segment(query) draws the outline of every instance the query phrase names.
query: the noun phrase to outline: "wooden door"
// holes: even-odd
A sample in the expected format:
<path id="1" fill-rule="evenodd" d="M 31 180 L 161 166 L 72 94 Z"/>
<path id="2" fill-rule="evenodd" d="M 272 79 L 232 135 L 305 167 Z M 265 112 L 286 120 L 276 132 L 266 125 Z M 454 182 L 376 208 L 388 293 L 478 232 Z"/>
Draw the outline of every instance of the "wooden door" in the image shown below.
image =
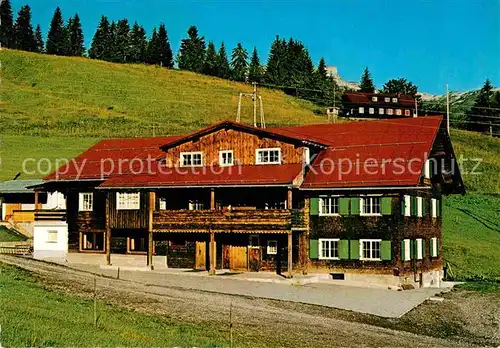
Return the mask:
<path id="1" fill-rule="evenodd" d="M 206 264 L 206 245 L 207 243 L 203 241 L 204 242 L 197 241 L 196 244 L 195 269 L 207 269 Z"/>
<path id="2" fill-rule="evenodd" d="M 260 270 L 261 256 L 261 251 L 260 247 L 250 247 L 249 250 L 249 255 L 248 259 L 249 267 L 250 271 L 258 272 Z"/>
<path id="3" fill-rule="evenodd" d="M 247 270 L 248 268 L 248 257 L 247 250 L 248 250 L 247 246 L 231 246 L 230 249 L 230 259 L 229 266 L 230 264 L 230 269 L 235 270 Z"/>

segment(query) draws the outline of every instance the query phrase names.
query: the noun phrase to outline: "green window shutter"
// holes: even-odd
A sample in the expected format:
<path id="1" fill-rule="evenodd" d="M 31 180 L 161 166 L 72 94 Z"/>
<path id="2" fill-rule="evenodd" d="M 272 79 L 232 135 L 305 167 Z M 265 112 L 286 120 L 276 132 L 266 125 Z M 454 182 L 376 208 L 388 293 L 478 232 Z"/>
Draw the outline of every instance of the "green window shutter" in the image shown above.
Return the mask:
<path id="1" fill-rule="evenodd" d="M 429 256 L 432 257 L 433 257 L 434 253 L 434 248 L 433 241 L 432 237 L 429 241 L 429 252 L 430 250 Z"/>
<path id="2" fill-rule="evenodd" d="M 439 256 L 439 239 L 437 239 L 436 242 L 436 257 Z"/>
<path id="3" fill-rule="evenodd" d="M 401 204 L 401 213 L 404 217 L 405 213 L 405 206 L 406 208 L 405 200 L 405 196 L 401 196 L 400 200 Z"/>
<path id="4" fill-rule="evenodd" d="M 391 245 L 391 241 L 386 240 L 382 240 L 381 243 L 380 247 L 381 249 L 380 251 L 382 261 L 383 260 L 392 260 L 392 254 Z"/>
<path id="5" fill-rule="evenodd" d="M 318 240 L 310 240 L 309 255 L 310 259 L 318 259 Z"/>
<path id="6" fill-rule="evenodd" d="M 349 215 L 349 202 L 350 200 L 351 199 L 343 197 L 345 198 L 339 198 L 339 214 L 342 215 Z"/>
<path id="7" fill-rule="evenodd" d="M 359 251 L 359 240 L 351 240 L 349 241 L 350 245 L 350 259 L 358 259 L 360 258 Z"/>
<path id="8" fill-rule="evenodd" d="M 401 261 L 404 262 L 405 262 L 406 257 L 405 252 L 405 242 L 404 238 L 401 242 Z"/>
<path id="9" fill-rule="evenodd" d="M 351 198 L 351 214 L 354 215 L 359 215 L 360 213 L 360 198 Z"/>
<path id="10" fill-rule="evenodd" d="M 383 215 L 390 215 L 392 212 L 392 198 L 390 197 L 383 197 L 381 200 L 381 211 Z"/>
<path id="11" fill-rule="evenodd" d="M 416 240 L 410 240 L 410 259 L 416 259 Z"/>
<path id="12" fill-rule="evenodd" d="M 413 196 L 411 196 L 410 201 L 410 215 L 413 216 L 417 216 L 418 211 L 417 204 L 417 197 Z"/>
<path id="13" fill-rule="evenodd" d="M 442 207 L 441 205 L 441 201 L 440 199 L 436 199 L 436 213 L 437 217 L 441 216 L 442 210 L 441 212 Z"/>
<path id="14" fill-rule="evenodd" d="M 425 247 L 426 243 L 425 245 L 425 240 L 426 239 L 422 238 L 422 259 L 424 259 L 426 254 L 425 251 L 426 248 Z"/>
<path id="15" fill-rule="evenodd" d="M 310 215 L 318 215 L 319 213 L 319 198 L 311 198 L 310 201 Z"/>
<path id="16" fill-rule="evenodd" d="M 339 240 L 338 245 L 338 254 L 340 259 L 348 259 L 349 257 L 349 241 L 347 240 Z"/>
<path id="17" fill-rule="evenodd" d="M 423 211 L 422 213 L 423 217 L 428 216 L 426 215 L 431 215 L 430 208 L 430 200 L 426 199 L 423 199 Z"/>

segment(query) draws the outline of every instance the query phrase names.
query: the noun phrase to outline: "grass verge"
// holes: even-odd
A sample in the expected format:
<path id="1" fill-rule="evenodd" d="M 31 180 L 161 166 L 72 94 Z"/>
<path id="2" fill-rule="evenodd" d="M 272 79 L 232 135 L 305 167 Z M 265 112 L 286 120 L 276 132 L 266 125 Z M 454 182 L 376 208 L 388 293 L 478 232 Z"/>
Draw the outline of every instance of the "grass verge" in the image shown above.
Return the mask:
<path id="1" fill-rule="evenodd" d="M 4 226 L 0 226 L 0 242 L 10 242 L 23 241 L 27 240 L 27 238 L 20 234 L 16 232 L 11 230 Z"/>

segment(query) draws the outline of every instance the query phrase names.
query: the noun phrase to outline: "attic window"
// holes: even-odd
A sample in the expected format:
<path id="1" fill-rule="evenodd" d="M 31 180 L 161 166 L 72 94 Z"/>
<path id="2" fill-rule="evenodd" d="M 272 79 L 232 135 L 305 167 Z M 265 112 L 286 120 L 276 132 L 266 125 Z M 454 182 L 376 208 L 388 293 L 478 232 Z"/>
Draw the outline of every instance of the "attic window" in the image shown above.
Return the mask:
<path id="1" fill-rule="evenodd" d="M 378 101 L 378 97 L 374 96 L 373 95 L 372 100 L 373 102 L 377 102 Z"/>
<path id="2" fill-rule="evenodd" d="M 281 149 L 279 148 L 270 148 L 266 149 L 257 149 L 256 152 L 256 164 L 280 164 L 281 162 Z"/>
<path id="3" fill-rule="evenodd" d="M 234 160 L 233 151 L 231 150 L 224 150 L 219 152 L 219 165 L 222 166 L 231 166 L 234 164 Z"/>
<path id="4" fill-rule="evenodd" d="M 181 152 L 180 157 L 180 166 L 183 167 L 199 167 L 203 166 L 203 153 L 201 152 Z"/>
<path id="5" fill-rule="evenodd" d="M 399 102 L 398 101 L 397 98 L 392 98 L 392 102 L 395 103 Z"/>

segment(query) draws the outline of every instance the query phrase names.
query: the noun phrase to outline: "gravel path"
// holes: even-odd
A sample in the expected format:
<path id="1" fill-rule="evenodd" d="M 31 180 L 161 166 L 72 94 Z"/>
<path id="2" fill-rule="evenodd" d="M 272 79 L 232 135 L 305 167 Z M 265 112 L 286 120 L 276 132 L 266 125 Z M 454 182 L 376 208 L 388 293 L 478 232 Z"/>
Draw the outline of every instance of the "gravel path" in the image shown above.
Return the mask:
<path id="1" fill-rule="evenodd" d="M 261 342 L 268 346 L 305 347 L 365 346 L 401 346 L 426 347 L 430 346 L 455 347 L 460 346 L 455 342 L 393 330 L 365 324 L 346 321 L 316 314 L 307 314 L 300 310 L 300 305 L 277 301 L 219 294 L 160 286 L 149 286 L 135 282 L 101 277 L 97 277 L 97 284 L 100 298 L 109 303 L 151 314 L 166 316 L 185 322 L 200 323 L 215 327 L 219 327 L 221 331 L 227 331 L 230 305 L 232 306 L 235 341 L 239 346 L 250 340 Z M 91 296 L 94 274 L 34 260 L 1 255 L 0 261 L 20 267 L 38 274 L 44 285 L 70 294 L 87 298 Z"/>

